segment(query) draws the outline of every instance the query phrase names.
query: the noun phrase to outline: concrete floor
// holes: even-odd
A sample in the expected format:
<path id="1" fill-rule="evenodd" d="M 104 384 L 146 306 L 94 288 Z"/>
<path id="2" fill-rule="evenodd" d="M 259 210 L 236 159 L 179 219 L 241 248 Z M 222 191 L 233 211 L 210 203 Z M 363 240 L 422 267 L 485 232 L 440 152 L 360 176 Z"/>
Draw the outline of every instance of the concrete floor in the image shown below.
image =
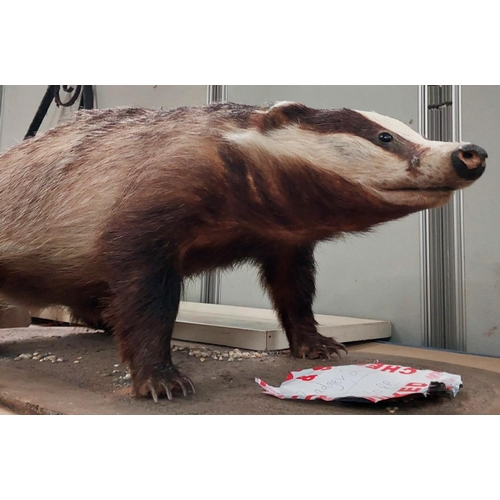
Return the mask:
<path id="1" fill-rule="evenodd" d="M 113 337 L 82 329 L 51 327 L 32 327 L 23 329 L 0 329 L 0 415 L 13 411 L 19 414 L 131 414 L 139 415 L 194 414 L 290 414 L 303 415 L 362 414 L 366 415 L 387 414 L 500 414 L 500 359 L 391 345 L 385 343 L 371 342 L 348 346 L 349 354 L 340 360 L 324 361 L 296 360 L 283 353 L 231 362 L 208 358 L 204 361 L 189 355 L 187 350 L 174 352 L 173 359 L 182 371 L 191 377 L 196 387 L 196 394 L 169 402 L 161 399 L 158 405 L 149 399 L 135 399 L 130 396 L 130 387 L 126 377 L 126 367 L 121 364 Z M 283 401 L 264 394 L 254 380 L 257 376 L 272 385 L 279 386 L 289 371 L 328 364 L 362 364 L 377 362 L 450 372 L 461 375 L 464 386 L 455 398 L 440 397 L 374 404 L 330 403 L 319 401 Z M 65 361 L 53 363 L 30 359 L 14 360 L 19 354 L 36 352 L 53 355 Z"/>

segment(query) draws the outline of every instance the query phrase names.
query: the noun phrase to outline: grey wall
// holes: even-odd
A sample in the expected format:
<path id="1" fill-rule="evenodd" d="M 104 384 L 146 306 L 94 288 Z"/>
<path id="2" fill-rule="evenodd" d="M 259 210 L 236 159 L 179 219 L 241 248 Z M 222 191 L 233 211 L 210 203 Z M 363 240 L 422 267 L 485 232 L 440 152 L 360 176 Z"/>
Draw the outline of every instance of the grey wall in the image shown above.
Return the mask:
<path id="1" fill-rule="evenodd" d="M 96 103 L 97 107 L 104 108 L 122 106 L 131 106 L 155 108 L 173 108 L 181 106 L 190 106 L 206 104 L 207 86 L 203 85 L 189 86 L 159 85 L 153 86 L 135 85 L 117 86 L 95 85 Z"/>
<path id="2" fill-rule="evenodd" d="M 47 86 L 20 85 L 21 86 L 7 85 L 3 87 L 3 104 L 1 116 L 0 143 L 0 151 L 22 141 L 31 123 L 40 104 L 42 98 L 45 93 Z M 50 107 L 45 120 L 40 128 L 40 132 L 56 125 L 61 118 L 72 112 L 78 106 L 73 106 L 73 108 L 58 108 L 54 105 Z"/>
<path id="3" fill-rule="evenodd" d="M 471 353 L 500 356 L 500 198 L 499 194 L 500 178 L 500 86 L 463 86 L 462 91 L 462 125 L 463 140 L 473 142 L 485 148 L 489 155 L 486 172 L 480 180 L 464 192 L 465 275 L 466 299 L 467 351 Z"/>
<path id="4" fill-rule="evenodd" d="M 354 236 L 332 243 L 321 244 L 317 251 L 318 272 L 317 285 L 318 291 L 314 311 L 319 313 L 388 320 L 393 323 L 393 341 L 413 345 L 420 345 L 422 332 L 421 314 L 420 247 L 420 223 L 418 214 L 381 227 L 368 236 Z M 373 110 L 399 119 L 418 130 L 418 86 L 228 86 L 228 100 L 248 104 L 261 104 L 284 100 L 299 101 L 313 107 L 336 108 L 345 107 L 363 110 Z M 269 301 L 259 286 L 255 269 L 244 265 L 241 269 L 226 273 L 222 276 L 221 299 L 223 304 L 270 308 Z"/>

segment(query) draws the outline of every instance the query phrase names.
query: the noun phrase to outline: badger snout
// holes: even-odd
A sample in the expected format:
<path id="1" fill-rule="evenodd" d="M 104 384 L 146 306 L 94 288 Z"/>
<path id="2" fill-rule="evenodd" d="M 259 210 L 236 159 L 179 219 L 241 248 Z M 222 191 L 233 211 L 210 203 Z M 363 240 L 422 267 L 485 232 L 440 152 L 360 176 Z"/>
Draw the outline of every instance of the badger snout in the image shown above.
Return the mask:
<path id="1" fill-rule="evenodd" d="M 461 146 L 453 152 L 451 156 L 453 168 L 458 176 L 464 180 L 473 181 L 481 177 L 485 170 L 487 154 L 483 148 L 473 144 L 466 144 Z"/>

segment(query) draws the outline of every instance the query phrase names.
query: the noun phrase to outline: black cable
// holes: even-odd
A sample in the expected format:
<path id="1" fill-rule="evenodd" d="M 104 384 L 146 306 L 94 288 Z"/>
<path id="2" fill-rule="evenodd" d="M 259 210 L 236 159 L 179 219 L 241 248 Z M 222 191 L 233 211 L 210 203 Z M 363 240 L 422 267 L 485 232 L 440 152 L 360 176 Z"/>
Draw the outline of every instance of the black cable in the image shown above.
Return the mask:
<path id="1" fill-rule="evenodd" d="M 49 85 L 42 100 L 33 120 L 24 138 L 25 139 L 35 136 L 54 98 L 55 94 L 55 89 L 57 86 L 53 85 Z"/>
<path id="2" fill-rule="evenodd" d="M 72 106 L 76 101 L 81 91 L 82 85 L 77 85 L 75 90 L 73 87 L 63 86 L 62 87 L 65 92 L 70 93 L 74 91 L 74 93 L 67 102 L 63 103 L 60 98 L 59 92 L 61 86 L 57 85 L 54 90 L 54 95 L 55 101 L 57 106 L 68 107 Z"/>
<path id="3" fill-rule="evenodd" d="M 84 85 L 83 88 L 82 93 L 82 97 L 80 102 L 79 109 L 93 109 L 94 105 L 94 99 L 93 86 L 91 85 Z"/>
<path id="4" fill-rule="evenodd" d="M 60 98 L 59 92 L 61 88 L 61 85 L 49 85 L 41 102 L 33 120 L 24 138 L 25 139 L 35 136 L 39 129 L 53 100 L 55 100 L 57 106 L 69 107 L 74 104 L 80 95 L 81 94 L 79 109 L 93 109 L 94 105 L 93 85 L 76 86 L 76 89 L 70 86 L 63 85 L 62 90 L 65 92 L 70 93 L 74 91 L 74 93 L 67 102 L 63 103 Z"/>

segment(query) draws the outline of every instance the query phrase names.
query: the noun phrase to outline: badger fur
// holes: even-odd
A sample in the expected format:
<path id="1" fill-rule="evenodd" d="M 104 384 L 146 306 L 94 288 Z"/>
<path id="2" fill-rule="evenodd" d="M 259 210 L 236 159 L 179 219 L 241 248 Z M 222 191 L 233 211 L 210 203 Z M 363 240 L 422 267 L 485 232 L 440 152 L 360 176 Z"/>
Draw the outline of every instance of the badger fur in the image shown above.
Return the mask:
<path id="1" fill-rule="evenodd" d="M 374 113 L 349 110 L 316 110 L 297 103 L 279 103 L 271 107 L 225 104 L 170 110 L 127 108 L 81 111 L 66 123 L 17 145 L 0 155 L 0 292 L 13 302 L 32 307 L 64 305 L 89 326 L 110 329 L 118 338 L 124 362 L 129 364 L 136 394 L 157 396 L 194 392 L 193 383 L 172 365 L 170 342 L 180 298 L 182 280 L 208 270 L 248 261 L 256 264 L 288 338 L 293 357 L 327 357 L 345 347 L 318 334 L 312 308 L 315 291 L 314 249 L 317 242 L 348 232 L 366 231 L 375 225 L 447 203 L 453 191 L 468 186 L 484 172 L 486 152 L 476 145 L 428 141 L 399 121 Z"/>

